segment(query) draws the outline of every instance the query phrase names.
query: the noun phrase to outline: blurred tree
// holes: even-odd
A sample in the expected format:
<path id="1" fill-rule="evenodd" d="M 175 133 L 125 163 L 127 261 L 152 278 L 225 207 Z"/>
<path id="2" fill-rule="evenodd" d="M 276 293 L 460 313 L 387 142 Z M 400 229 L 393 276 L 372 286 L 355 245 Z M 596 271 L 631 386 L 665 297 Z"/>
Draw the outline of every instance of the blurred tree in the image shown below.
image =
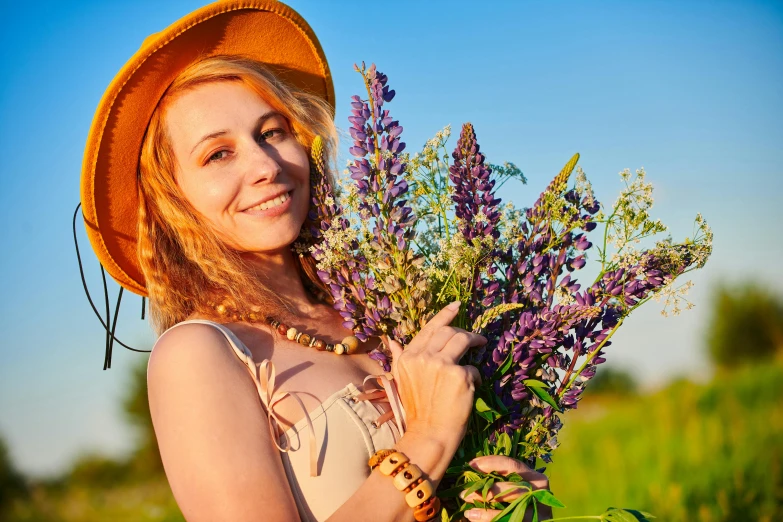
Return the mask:
<path id="1" fill-rule="evenodd" d="M 636 393 L 638 386 L 636 381 L 632 374 L 626 370 L 622 369 L 616 369 L 612 367 L 600 367 L 593 378 L 587 384 L 585 388 L 585 394 L 598 395 L 627 395 Z"/>
<path id="2" fill-rule="evenodd" d="M 0 519 L 3 519 L 2 515 L 9 507 L 14 498 L 23 497 L 27 495 L 27 488 L 26 483 L 23 477 L 14 467 L 10 459 L 4 439 L 0 438 Z"/>
<path id="3" fill-rule="evenodd" d="M 162 474 L 163 468 L 151 418 L 147 394 L 147 388 L 146 373 L 148 357 L 144 357 L 131 371 L 128 390 L 123 401 L 123 407 L 126 418 L 137 430 L 137 445 L 131 461 L 132 471 L 142 476 Z"/>
<path id="4" fill-rule="evenodd" d="M 66 476 L 62 478 L 62 481 L 66 481 L 71 488 L 76 484 L 91 486 L 107 487 L 125 482 L 132 478 L 129 473 L 130 467 L 128 462 L 115 459 L 97 454 L 88 454 L 80 457 L 75 461 L 71 469 Z"/>
<path id="5" fill-rule="evenodd" d="M 747 283 L 735 287 L 718 286 L 713 298 L 712 313 L 707 332 L 707 345 L 710 356 L 716 365 L 723 368 L 730 368 L 761 359 L 772 357 L 783 352 L 783 302 L 768 291 L 755 284 Z"/>

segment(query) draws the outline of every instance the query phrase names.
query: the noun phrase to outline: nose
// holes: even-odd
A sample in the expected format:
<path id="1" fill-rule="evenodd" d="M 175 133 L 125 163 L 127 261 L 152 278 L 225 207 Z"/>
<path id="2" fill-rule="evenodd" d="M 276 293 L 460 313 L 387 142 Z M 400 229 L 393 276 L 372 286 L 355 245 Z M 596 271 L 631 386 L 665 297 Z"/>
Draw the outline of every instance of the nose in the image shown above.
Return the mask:
<path id="1" fill-rule="evenodd" d="M 249 160 L 246 166 L 246 178 L 250 184 L 267 183 L 273 182 L 281 173 L 282 169 L 278 152 L 273 147 L 267 147 L 254 141 L 249 146 L 250 152 L 247 156 Z"/>

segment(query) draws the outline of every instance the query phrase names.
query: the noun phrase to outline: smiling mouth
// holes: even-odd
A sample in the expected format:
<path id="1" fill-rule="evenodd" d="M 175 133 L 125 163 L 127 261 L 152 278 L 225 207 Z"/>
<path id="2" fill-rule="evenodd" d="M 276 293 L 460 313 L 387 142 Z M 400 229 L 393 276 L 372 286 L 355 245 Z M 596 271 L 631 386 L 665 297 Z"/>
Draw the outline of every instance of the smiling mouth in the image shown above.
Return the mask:
<path id="1" fill-rule="evenodd" d="M 279 196 L 270 200 L 264 202 L 256 206 L 248 208 L 244 211 L 250 211 L 267 210 L 281 205 L 285 203 L 290 197 L 290 192 L 287 192 Z"/>

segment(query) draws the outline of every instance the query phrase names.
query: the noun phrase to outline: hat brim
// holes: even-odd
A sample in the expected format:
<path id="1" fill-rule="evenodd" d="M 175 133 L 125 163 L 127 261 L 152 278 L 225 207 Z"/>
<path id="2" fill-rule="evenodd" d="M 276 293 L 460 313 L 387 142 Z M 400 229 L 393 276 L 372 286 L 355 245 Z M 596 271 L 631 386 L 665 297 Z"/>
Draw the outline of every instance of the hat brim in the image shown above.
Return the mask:
<path id="1" fill-rule="evenodd" d="M 274 0 L 234 1 L 217 2 L 193 12 L 145 40 L 141 47 L 112 80 L 98 106 L 89 134 L 82 166 L 81 201 L 88 238 L 99 260 L 109 274 L 126 289 L 143 296 L 147 293 L 137 254 L 138 194 L 137 170 L 143 137 L 154 110 L 166 89 L 180 72 L 197 60 L 214 55 L 242 55 L 265 63 L 290 85 L 320 96 L 334 107 L 334 88 L 327 62 L 316 36 L 302 17 L 292 9 Z"/>

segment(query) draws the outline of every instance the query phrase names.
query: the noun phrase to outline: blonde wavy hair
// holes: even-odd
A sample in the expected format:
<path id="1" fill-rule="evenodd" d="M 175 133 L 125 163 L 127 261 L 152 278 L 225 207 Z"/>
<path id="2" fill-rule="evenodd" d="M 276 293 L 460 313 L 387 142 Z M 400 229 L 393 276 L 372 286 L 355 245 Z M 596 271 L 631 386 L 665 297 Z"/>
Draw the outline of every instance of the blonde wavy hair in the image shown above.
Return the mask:
<path id="1" fill-rule="evenodd" d="M 284 300 L 274 294 L 235 250 L 228 247 L 186 199 L 176 182 L 174 153 L 164 122 L 166 107 L 180 94 L 206 82 L 225 81 L 240 82 L 262 97 L 268 104 L 287 118 L 298 142 L 310 151 L 315 136 L 322 136 L 327 165 L 333 165 L 337 141 L 332 109 L 321 97 L 292 88 L 283 82 L 260 62 L 239 56 L 214 56 L 194 63 L 179 74 L 164 94 L 150 120 L 142 145 L 139 167 L 140 204 L 138 230 L 138 255 L 150 301 L 151 321 L 158 334 L 194 313 L 224 320 L 236 320 L 249 314 L 285 316 L 288 309 Z M 300 261 L 303 279 L 317 286 L 321 284 L 314 275 L 312 258 L 307 254 Z M 214 310 L 219 303 L 238 313 L 224 317 Z"/>

